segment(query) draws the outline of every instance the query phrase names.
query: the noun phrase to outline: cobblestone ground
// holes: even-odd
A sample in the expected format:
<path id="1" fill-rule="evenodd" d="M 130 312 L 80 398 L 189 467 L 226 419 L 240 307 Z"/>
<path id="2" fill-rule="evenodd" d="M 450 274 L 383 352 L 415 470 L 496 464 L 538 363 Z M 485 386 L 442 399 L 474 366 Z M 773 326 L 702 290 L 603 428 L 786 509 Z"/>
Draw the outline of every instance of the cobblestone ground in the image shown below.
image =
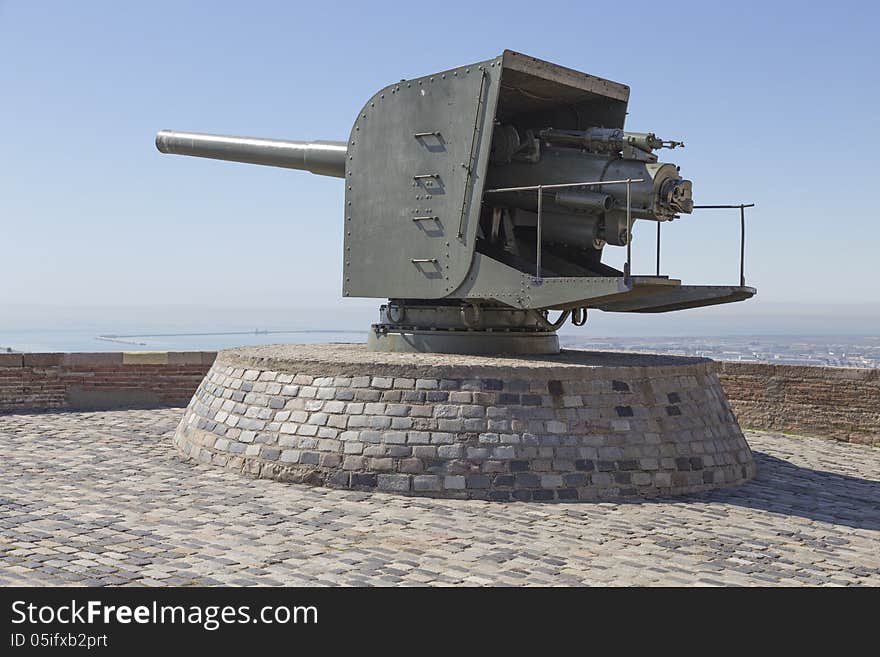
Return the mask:
<path id="1" fill-rule="evenodd" d="M 416 498 L 337 491 L 253 479 L 181 460 L 169 440 L 183 409 L 85 413 L 38 413 L 0 416 L 0 447 L 3 455 L 0 488 L 0 585 L 194 585 L 402 585 L 655 585 L 880 584 L 880 449 L 813 439 L 748 432 L 760 472 L 755 480 L 739 488 L 647 502 L 609 503 L 497 503 Z"/>

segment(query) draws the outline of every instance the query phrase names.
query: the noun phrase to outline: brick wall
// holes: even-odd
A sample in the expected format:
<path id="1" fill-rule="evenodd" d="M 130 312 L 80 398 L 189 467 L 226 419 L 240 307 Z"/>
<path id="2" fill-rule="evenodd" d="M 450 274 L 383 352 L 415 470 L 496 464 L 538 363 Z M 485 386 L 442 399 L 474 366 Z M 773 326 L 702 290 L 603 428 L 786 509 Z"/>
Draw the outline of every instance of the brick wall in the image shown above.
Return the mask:
<path id="1" fill-rule="evenodd" d="M 118 407 L 145 407 L 163 405 L 183 405 L 187 403 L 216 356 L 216 352 L 114 352 L 110 353 L 50 353 L 0 354 L 0 411 L 59 409 L 104 409 Z"/>
<path id="2" fill-rule="evenodd" d="M 838 439 L 844 441 L 880 446 L 880 369 L 866 369 L 775 365 L 719 362 L 719 377 L 742 427 L 772 430 Z"/>

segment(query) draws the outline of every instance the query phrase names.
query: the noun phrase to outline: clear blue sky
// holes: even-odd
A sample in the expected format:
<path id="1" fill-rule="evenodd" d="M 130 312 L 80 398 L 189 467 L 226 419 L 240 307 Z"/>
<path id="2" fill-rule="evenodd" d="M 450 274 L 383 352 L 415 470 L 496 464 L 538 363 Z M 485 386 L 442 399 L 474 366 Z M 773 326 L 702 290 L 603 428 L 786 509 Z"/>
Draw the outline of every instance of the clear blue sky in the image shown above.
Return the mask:
<path id="1" fill-rule="evenodd" d="M 880 311 L 880 205 L 872 195 L 877 191 L 880 11 L 873 2 L 538 2 L 165 2 L 161 3 L 0 1 L 0 323 L 18 321 L 40 303 L 44 320 L 124 308 L 160 323 L 167 317 L 216 318 L 232 308 L 254 308 L 252 325 L 295 319 L 299 325 L 322 325 L 371 319 L 375 301 L 340 300 L 342 182 L 299 172 L 160 155 L 153 146 L 154 133 L 161 128 L 306 139 L 345 139 L 357 111 L 372 93 L 390 82 L 492 57 L 507 47 L 632 86 L 627 127 L 687 141 L 687 149 L 664 153 L 693 181 L 697 203 L 755 201 L 749 216 L 747 276 L 760 295 L 749 303 L 679 314 L 678 318 L 600 316 L 580 332 L 624 330 L 640 334 L 706 325 L 737 332 L 799 323 L 799 316 L 820 317 L 830 329 L 875 331 Z M 664 233 L 664 272 L 695 283 L 734 282 L 738 265 L 738 227 L 734 215 L 702 214 L 681 218 Z M 652 269 L 653 224 L 643 223 L 636 231 L 636 268 Z"/>

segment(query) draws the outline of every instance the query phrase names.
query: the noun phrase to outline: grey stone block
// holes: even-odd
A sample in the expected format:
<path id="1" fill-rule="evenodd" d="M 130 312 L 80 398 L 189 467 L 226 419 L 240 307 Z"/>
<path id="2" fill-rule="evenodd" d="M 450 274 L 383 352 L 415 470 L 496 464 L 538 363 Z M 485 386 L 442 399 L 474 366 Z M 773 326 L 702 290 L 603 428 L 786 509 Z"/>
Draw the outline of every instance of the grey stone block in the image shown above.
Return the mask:
<path id="1" fill-rule="evenodd" d="M 450 459 L 461 458 L 464 454 L 464 448 L 461 444 L 444 445 L 439 445 L 437 449 L 438 457 L 444 459 Z"/>
<path id="2" fill-rule="evenodd" d="M 300 454 L 300 450 L 283 450 L 280 455 L 280 459 L 282 462 L 295 463 L 299 462 Z"/>
<path id="3" fill-rule="evenodd" d="M 394 474 L 380 474 L 378 477 L 378 487 L 380 490 L 400 492 L 405 492 L 410 490 L 410 475 Z"/>
<path id="4" fill-rule="evenodd" d="M 442 490 L 442 477 L 435 475 L 415 475 L 412 480 L 413 490 L 418 491 L 438 491 Z"/>
<path id="5" fill-rule="evenodd" d="M 524 472 L 515 474 L 515 484 L 517 488 L 535 488 L 540 486 L 540 477 L 535 474 L 527 472 Z"/>
<path id="6" fill-rule="evenodd" d="M 460 475 L 453 475 L 449 476 L 445 476 L 443 480 L 443 488 L 450 490 L 462 490 L 466 488 L 466 480 L 464 476 Z"/>

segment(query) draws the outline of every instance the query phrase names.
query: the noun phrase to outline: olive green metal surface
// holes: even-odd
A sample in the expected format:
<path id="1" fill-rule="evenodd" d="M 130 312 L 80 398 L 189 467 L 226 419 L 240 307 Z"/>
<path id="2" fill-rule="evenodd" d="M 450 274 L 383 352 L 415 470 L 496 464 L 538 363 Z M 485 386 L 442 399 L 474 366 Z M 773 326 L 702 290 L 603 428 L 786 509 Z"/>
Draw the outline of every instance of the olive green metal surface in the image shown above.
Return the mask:
<path id="1" fill-rule="evenodd" d="M 371 333 L 369 345 L 378 350 L 471 353 L 554 353 L 559 349 L 554 330 L 571 314 L 573 323 L 584 324 L 587 308 L 613 312 L 657 313 L 746 300 L 757 292 L 744 284 L 745 209 L 753 204 L 694 206 L 691 181 L 683 178 L 675 164 L 660 161 L 656 150 L 682 148 L 684 142 L 659 138 L 653 133 L 624 131 L 630 87 L 507 50 L 496 58 L 389 85 L 370 98 L 356 117 L 347 142 L 297 141 L 160 131 L 155 144 L 161 152 L 303 170 L 344 179 L 343 252 L 343 295 L 391 299 Z M 741 226 L 739 285 L 688 285 L 660 273 L 660 226 L 696 209 L 739 208 Z M 631 259 L 632 224 L 637 220 L 657 223 L 657 276 L 638 276 Z M 626 264 L 621 271 L 602 262 L 605 248 L 626 248 Z M 546 310 L 564 311 L 558 323 L 550 325 Z"/>

